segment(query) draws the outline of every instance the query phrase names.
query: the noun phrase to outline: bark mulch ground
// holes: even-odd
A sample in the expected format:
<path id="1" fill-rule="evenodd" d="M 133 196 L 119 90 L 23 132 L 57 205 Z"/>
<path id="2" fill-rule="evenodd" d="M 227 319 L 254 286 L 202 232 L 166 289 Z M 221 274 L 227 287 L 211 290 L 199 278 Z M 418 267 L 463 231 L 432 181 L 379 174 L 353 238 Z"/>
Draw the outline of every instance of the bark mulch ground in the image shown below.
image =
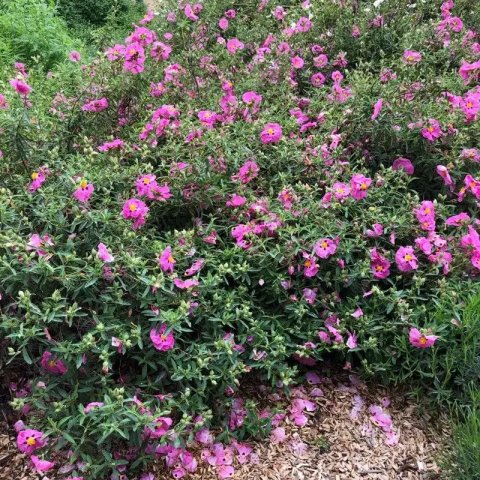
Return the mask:
<path id="1" fill-rule="evenodd" d="M 447 419 L 441 414 L 432 416 L 400 394 L 371 388 L 357 381 L 335 381 L 323 379 L 321 384 L 304 388 L 307 394 L 314 388 L 320 389 L 324 395 L 313 398 L 318 408 L 309 414 L 308 424 L 301 428 L 296 426 L 287 417 L 282 424 L 288 438 L 281 443 L 273 443 L 267 439 L 252 443 L 257 461 L 242 465 L 236 465 L 235 480 L 355 480 L 386 480 L 409 479 L 430 480 L 442 478 L 438 460 L 447 443 L 450 434 Z M 17 451 L 12 433 L 0 427 L 0 480 L 37 480 L 42 478 L 31 471 L 26 457 Z M 393 446 L 388 446 L 386 433 L 373 421 L 369 406 L 387 404 L 386 397 L 392 403 L 383 410 L 392 418 L 393 428 L 398 435 L 398 443 Z M 199 459 L 199 469 L 189 477 L 193 480 L 214 480 L 218 478 L 214 469 Z M 159 459 L 150 469 L 158 480 L 170 478 Z M 50 473 L 45 479 L 58 480 L 63 477 Z M 278 402 L 278 394 L 271 397 Z M 266 398 L 266 406 L 272 400 Z"/>

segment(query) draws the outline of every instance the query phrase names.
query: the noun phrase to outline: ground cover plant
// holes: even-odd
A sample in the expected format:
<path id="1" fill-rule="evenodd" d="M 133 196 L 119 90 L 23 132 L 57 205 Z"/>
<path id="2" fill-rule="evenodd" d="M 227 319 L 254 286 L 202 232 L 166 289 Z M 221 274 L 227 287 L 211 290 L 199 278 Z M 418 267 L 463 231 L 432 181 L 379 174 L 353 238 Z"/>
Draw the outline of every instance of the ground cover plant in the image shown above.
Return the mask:
<path id="1" fill-rule="evenodd" d="M 7 64 L 0 86 L 0 259 L 2 363 L 16 397 L 11 404 L 21 413 L 17 443 L 41 473 L 60 466 L 60 478 L 125 478 L 144 467 L 149 458 L 161 456 L 175 479 L 187 476 L 203 460 L 215 466 L 221 479 L 234 476 L 233 461 L 249 461 L 250 451 L 245 440 L 278 425 L 278 411 L 261 411 L 242 396 L 242 385 L 253 377 L 287 390 L 307 371 L 326 360 L 387 382 L 408 383 L 414 393 L 429 394 L 438 404 L 453 403 L 462 407 L 479 383 L 479 300 L 480 240 L 477 217 L 480 192 L 478 139 L 480 44 L 475 27 L 480 11 L 468 2 L 410 2 L 399 0 L 362 5 L 327 0 L 315 2 L 208 2 L 197 4 L 165 2 L 160 12 L 146 12 L 122 43 L 112 45 L 88 63 L 79 51 L 71 49 L 60 62 Z M 297 425 L 306 423 L 309 399 L 301 399 L 288 414 Z M 399 441 L 398 434 L 383 423 L 391 448 Z M 373 413 L 380 425 L 385 420 L 381 409 Z M 202 460 L 192 454 L 203 445 Z M 19 370 L 32 380 L 20 382 Z"/>

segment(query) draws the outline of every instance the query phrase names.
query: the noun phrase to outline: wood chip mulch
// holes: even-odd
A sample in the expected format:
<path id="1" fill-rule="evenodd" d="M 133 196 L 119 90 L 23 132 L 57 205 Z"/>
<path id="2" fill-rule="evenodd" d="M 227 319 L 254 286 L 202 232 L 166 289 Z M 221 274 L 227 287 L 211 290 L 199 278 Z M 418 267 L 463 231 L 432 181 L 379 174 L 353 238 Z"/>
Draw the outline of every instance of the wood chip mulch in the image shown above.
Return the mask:
<path id="1" fill-rule="evenodd" d="M 235 466 L 234 480 L 390 480 L 404 479 L 415 480 L 432 480 L 442 478 L 440 468 L 437 463 L 439 456 L 445 449 L 450 435 L 448 420 L 440 411 L 434 418 L 400 394 L 369 388 L 361 383 L 340 382 L 323 379 L 319 386 L 324 395 L 312 399 L 318 405 L 314 412 L 307 413 L 309 420 L 305 427 L 298 427 L 287 417 L 281 425 L 286 430 L 287 438 L 281 443 L 274 443 L 267 439 L 250 443 L 254 450 L 257 461 Z M 0 422 L 0 480 L 38 480 L 43 478 L 30 470 L 27 458 L 16 450 L 14 433 L 5 431 Z M 392 402 L 385 410 L 391 417 L 395 431 L 399 434 L 398 444 L 391 446 L 387 445 L 384 431 L 372 422 L 372 416 L 368 406 L 381 404 L 386 397 Z M 187 478 L 193 480 L 214 480 L 218 478 L 214 469 L 198 458 L 199 468 Z M 160 460 L 152 465 L 150 470 L 157 480 L 171 478 Z M 359 396 L 365 404 L 356 414 L 351 409 L 358 401 Z M 64 478 L 48 472 L 48 480 L 59 480 Z M 279 399 L 288 408 L 288 399 Z M 314 388 L 306 387 L 306 392 Z M 278 395 L 273 395 L 274 399 L 278 400 Z"/>

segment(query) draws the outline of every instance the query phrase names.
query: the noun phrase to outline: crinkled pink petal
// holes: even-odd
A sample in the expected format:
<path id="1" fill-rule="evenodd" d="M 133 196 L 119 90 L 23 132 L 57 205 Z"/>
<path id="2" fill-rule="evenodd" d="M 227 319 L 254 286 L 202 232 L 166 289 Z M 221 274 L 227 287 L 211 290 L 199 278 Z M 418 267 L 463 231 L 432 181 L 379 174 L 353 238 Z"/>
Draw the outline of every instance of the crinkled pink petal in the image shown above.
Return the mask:
<path id="1" fill-rule="evenodd" d="M 235 469 L 231 466 L 225 465 L 223 465 L 218 468 L 217 473 L 218 471 L 218 477 L 223 480 L 224 479 L 232 478 L 234 474 Z"/>
<path id="2" fill-rule="evenodd" d="M 281 443 L 285 441 L 286 440 L 286 436 L 285 429 L 282 427 L 278 427 L 271 431 L 271 433 L 270 438 L 273 444 L 274 443 Z"/>

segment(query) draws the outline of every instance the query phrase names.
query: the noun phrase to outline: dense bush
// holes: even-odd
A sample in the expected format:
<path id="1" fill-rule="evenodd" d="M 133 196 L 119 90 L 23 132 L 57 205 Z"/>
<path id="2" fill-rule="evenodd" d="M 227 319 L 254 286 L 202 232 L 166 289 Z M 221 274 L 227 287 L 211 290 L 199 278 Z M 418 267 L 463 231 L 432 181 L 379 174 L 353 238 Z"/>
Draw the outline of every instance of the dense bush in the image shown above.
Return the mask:
<path id="1" fill-rule="evenodd" d="M 466 30 L 451 4 L 391 2 L 357 11 L 325 0 L 299 5 L 245 2 L 233 10 L 229 2 L 205 2 L 205 6 L 169 5 L 158 17 L 148 13 L 122 45 L 113 46 L 83 69 L 76 56 L 49 75 L 17 66 L 2 89 L 0 223 L 1 332 L 6 338 L 11 371 L 28 366 L 34 381 L 18 387 L 14 404 L 25 416 L 26 425 L 42 429 L 48 438 L 48 453 L 55 449 L 58 462 L 69 460 L 86 479 L 136 469 L 151 454 L 163 455 L 177 477 L 195 466 L 186 449 L 204 441 L 210 427 L 222 442 L 255 434 L 270 423 L 242 398 L 242 385 L 251 375 L 288 389 L 303 368 L 326 358 L 390 381 L 410 381 L 432 390 L 440 401 L 467 385 L 478 385 L 478 369 L 468 361 L 478 357 L 478 290 L 475 283 L 480 265 L 480 240 L 475 219 L 480 193 L 477 140 L 480 93 L 474 85 L 480 71 L 477 33 Z M 21 430 L 18 443 L 28 454 L 46 445 L 29 430 Z M 217 464 L 224 479 L 232 473 L 227 465 Z M 52 467 L 33 459 L 40 470 Z"/>
<path id="2" fill-rule="evenodd" d="M 66 22 L 74 34 L 83 40 L 93 53 L 96 53 L 96 49 L 102 47 L 108 42 L 114 42 L 121 41 L 123 37 L 127 35 L 133 23 L 143 16 L 145 12 L 145 6 L 142 0 L 88 0 L 80 2 L 76 0 L 56 0 L 55 4 L 57 12 Z"/>
<path id="3" fill-rule="evenodd" d="M 56 16 L 54 9 L 49 3 L 42 0 L 0 0 L 0 61 L 5 65 L 14 61 L 30 63 L 37 62 L 47 70 L 65 59 L 69 51 L 75 48 L 79 48 L 79 42 L 72 39 L 69 34 L 66 26 L 62 19 Z"/>
<path id="4" fill-rule="evenodd" d="M 79 23 L 95 25 L 99 26 L 105 23 L 112 10 L 116 10 L 120 13 L 125 13 L 133 2 L 130 0 L 111 1 L 105 0 L 87 0 L 80 2 L 73 0 L 56 0 L 56 6 L 58 11 L 70 25 L 74 26 Z"/>

